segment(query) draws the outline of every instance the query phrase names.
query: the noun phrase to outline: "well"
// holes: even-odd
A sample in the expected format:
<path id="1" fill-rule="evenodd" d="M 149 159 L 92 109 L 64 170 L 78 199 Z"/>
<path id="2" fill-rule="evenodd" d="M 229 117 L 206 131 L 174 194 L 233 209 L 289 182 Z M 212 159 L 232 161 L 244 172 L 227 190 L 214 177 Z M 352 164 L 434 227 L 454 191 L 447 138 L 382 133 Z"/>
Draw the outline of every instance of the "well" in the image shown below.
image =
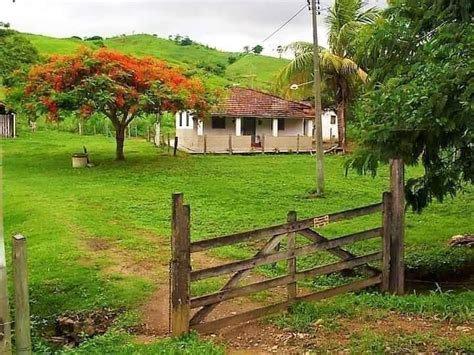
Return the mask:
<path id="1" fill-rule="evenodd" d="M 87 166 L 88 162 L 88 154 L 84 153 L 76 153 L 72 155 L 72 167 L 75 168 L 84 168 Z"/>

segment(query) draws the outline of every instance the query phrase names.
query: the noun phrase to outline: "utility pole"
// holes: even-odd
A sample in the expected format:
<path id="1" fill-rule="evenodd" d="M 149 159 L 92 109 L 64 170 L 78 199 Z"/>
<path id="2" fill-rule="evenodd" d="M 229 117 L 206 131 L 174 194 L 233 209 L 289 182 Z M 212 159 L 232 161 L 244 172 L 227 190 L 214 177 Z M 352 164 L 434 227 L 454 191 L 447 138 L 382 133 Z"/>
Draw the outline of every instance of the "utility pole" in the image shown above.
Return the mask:
<path id="1" fill-rule="evenodd" d="M 321 86 L 320 63 L 317 26 L 317 17 L 319 13 L 319 0 L 311 0 L 312 19 L 313 29 L 313 51 L 314 73 L 314 85 L 315 107 L 315 115 L 313 123 L 313 137 L 316 143 L 316 169 L 317 183 L 316 196 L 321 197 L 324 195 L 324 152 L 323 147 L 322 126 L 321 113 L 322 115 L 321 94 Z"/>

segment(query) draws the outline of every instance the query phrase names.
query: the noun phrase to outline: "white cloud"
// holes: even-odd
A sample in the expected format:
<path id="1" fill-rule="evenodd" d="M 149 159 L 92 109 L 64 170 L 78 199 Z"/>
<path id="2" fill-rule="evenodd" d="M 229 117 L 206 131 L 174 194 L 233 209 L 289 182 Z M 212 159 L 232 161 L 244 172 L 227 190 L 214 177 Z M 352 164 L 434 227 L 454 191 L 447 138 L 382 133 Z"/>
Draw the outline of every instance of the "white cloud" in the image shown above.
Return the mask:
<path id="1" fill-rule="evenodd" d="M 154 33 L 161 37 L 166 37 L 171 34 L 189 35 L 193 39 L 223 50 L 234 51 L 241 51 L 244 45 L 255 45 L 259 43 L 305 4 L 306 0 L 186 0 L 162 0 L 158 1 L 146 0 L 18 0 L 14 3 L 10 0 L 2 0 L 0 6 L 0 21 L 10 22 L 14 28 L 21 31 L 61 37 L 98 35 L 107 36 L 136 33 Z M 266 54 L 276 55 L 274 49 L 280 44 L 286 44 L 296 40 L 311 41 L 311 13 L 306 9 L 288 25 L 264 44 Z M 326 44 L 326 26 L 320 17 L 319 36 L 321 44 Z M 385 5 L 385 0 L 371 0 L 370 4 Z M 322 0 L 321 5 L 323 9 L 330 5 L 331 0 Z"/>

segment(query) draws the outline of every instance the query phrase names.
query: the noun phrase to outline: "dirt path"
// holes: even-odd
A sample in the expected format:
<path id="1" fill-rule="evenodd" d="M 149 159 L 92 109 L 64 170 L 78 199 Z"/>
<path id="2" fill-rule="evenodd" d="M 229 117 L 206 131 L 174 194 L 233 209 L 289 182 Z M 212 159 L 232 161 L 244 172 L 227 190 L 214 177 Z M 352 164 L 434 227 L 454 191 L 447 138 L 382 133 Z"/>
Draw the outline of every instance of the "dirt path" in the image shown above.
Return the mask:
<path id="1" fill-rule="evenodd" d="M 443 339 L 452 339 L 461 335 L 474 336 L 474 326 L 462 326 L 439 320 L 427 320 L 422 318 L 405 316 L 392 312 L 389 316 L 381 319 L 365 315 L 355 318 L 337 318 L 337 328 L 328 324 L 315 322 L 314 329 L 306 333 L 294 332 L 288 329 L 281 329 L 267 322 L 258 321 L 247 323 L 234 327 L 229 327 L 207 337 L 212 340 L 224 344 L 229 354 L 260 354 L 283 353 L 299 354 L 309 351 L 348 351 L 353 343 L 364 334 L 371 333 L 381 337 L 406 336 L 419 332 Z M 92 253 L 91 258 L 108 258 L 108 265 L 103 269 L 103 273 L 118 273 L 143 277 L 158 285 L 156 290 L 140 309 L 143 324 L 136 341 L 149 342 L 168 336 L 169 312 L 169 290 L 168 267 L 169 251 L 166 239 L 155 236 L 149 236 L 161 254 L 159 258 L 146 258 L 137 260 L 132 254 L 109 241 L 96 238 L 85 238 L 87 247 Z M 212 312 L 208 319 L 212 320 L 261 307 L 267 301 L 256 301 L 247 297 L 222 303 Z M 203 253 L 193 254 L 193 266 L 197 268 L 213 266 L 224 261 Z M 285 289 L 281 288 L 271 295 L 271 303 L 285 298 Z M 432 352 L 438 350 L 428 343 L 419 345 L 419 351 Z M 259 275 L 251 274 L 246 278 L 245 283 L 255 282 L 263 278 Z"/>

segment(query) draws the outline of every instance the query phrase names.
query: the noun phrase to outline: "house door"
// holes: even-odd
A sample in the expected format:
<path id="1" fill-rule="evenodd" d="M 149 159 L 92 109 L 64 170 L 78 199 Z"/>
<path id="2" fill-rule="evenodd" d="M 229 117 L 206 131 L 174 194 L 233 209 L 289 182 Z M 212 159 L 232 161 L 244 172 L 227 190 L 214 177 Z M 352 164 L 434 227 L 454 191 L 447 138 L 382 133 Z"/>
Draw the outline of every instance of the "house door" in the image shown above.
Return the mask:
<path id="1" fill-rule="evenodd" d="M 251 118 L 244 118 L 243 121 L 243 135 L 246 136 L 251 136 L 251 145 L 254 146 L 256 145 L 256 120 Z"/>
<path id="2" fill-rule="evenodd" d="M 248 136 L 255 136 L 256 132 L 256 120 L 251 118 L 244 118 L 243 121 L 243 135 Z"/>

